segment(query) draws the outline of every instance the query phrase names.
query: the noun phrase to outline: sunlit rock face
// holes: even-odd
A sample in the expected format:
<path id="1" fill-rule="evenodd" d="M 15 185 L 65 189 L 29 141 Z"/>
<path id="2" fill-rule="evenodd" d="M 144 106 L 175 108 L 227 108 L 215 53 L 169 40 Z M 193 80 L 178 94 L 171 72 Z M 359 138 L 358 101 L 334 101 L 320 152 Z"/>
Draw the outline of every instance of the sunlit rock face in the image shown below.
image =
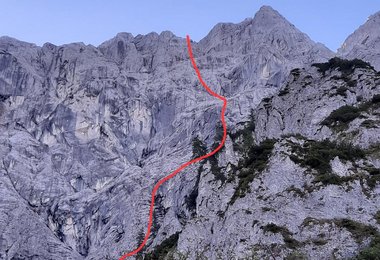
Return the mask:
<path id="1" fill-rule="evenodd" d="M 191 166 L 159 189 L 156 201 L 152 234 L 141 255 L 148 259 L 264 259 L 271 255 L 278 259 L 298 254 L 308 258 L 345 258 L 354 256 L 369 243 L 379 226 L 375 216 L 380 203 L 377 171 L 380 166 L 378 150 L 379 136 L 379 75 L 374 69 L 364 66 L 345 73 L 333 66 L 322 73 L 314 64 L 328 61 L 335 54 L 321 44 L 312 41 L 272 8 L 263 6 L 255 16 L 237 24 L 217 24 L 201 42 L 192 42 L 195 58 L 203 78 L 212 89 L 228 99 L 227 117 L 228 134 L 225 146 L 219 154 L 201 164 Z M 221 103 L 207 93 L 199 83 L 188 57 L 186 40 L 168 31 L 135 36 L 123 32 L 97 47 L 80 43 L 57 46 L 47 43 L 41 47 L 6 37 L 0 39 L 0 259 L 117 259 L 122 253 L 137 248 L 146 230 L 151 190 L 156 182 L 193 157 L 193 138 L 198 137 L 210 151 L 220 140 L 219 122 Z M 348 105 L 351 113 L 342 124 L 330 120 L 333 111 Z M 356 225 L 371 235 L 362 240 L 346 228 Z M 368 59 L 361 55 L 364 51 L 352 52 L 356 47 L 347 47 L 347 57 Z M 334 147 L 337 141 L 360 146 L 357 151 L 350 146 Z M 345 46 L 358 46 L 355 38 L 350 37 Z M 378 41 L 370 35 L 371 42 Z"/>
<path id="2" fill-rule="evenodd" d="M 380 12 L 378 12 L 373 15 L 369 17 L 365 23 L 349 36 L 338 51 L 339 55 L 345 58 L 351 59 L 358 58 L 369 62 L 376 68 L 374 69 L 380 70 L 380 33 L 379 29 L 380 23 Z"/>

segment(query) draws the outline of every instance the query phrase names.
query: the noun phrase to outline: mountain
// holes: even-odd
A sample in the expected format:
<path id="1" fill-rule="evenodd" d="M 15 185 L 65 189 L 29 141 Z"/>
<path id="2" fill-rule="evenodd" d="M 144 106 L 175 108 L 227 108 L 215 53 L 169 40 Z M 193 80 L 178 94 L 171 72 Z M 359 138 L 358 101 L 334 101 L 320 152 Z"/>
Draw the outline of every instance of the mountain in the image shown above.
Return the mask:
<path id="1" fill-rule="evenodd" d="M 268 6 L 263 6 L 255 15 L 253 18 L 249 18 L 238 24 L 225 23 L 221 23 L 215 26 L 207 36 L 199 42 L 200 47 L 207 58 L 207 66 L 217 66 L 213 60 L 213 56 L 233 62 L 233 67 L 230 72 L 226 77 L 231 83 L 222 88 L 225 95 L 232 96 L 237 99 L 240 104 L 246 103 L 247 99 L 252 100 L 254 104 L 258 103 L 263 95 L 267 96 L 268 88 L 272 89 L 281 85 L 284 81 L 290 70 L 311 63 L 325 61 L 334 56 L 333 52 L 329 50 L 322 44 L 313 42 L 307 35 L 301 32 L 276 11 Z"/>
<path id="2" fill-rule="evenodd" d="M 378 70 L 380 70 L 380 33 L 378 29 L 380 25 L 380 12 L 378 12 L 373 15 L 369 17 L 365 24 L 359 27 L 354 33 L 349 36 L 338 51 L 339 55 L 345 58 L 351 59 L 356 58 L 362 59 L 369 62 Z"/>
<path id="3" fill-rule="evenodd" d="M 311 40 L 270 7 L 264 6 L 254 16 L 238 24 L 218 24 L 200 42 L 192 42 L 195 58 L 204 79 L 211 88 L 228 99 L 226 118 L 228 129 L 226 145 L 221 152 L 203 163 L 191 166 L 160 188 L 156 197 L 152 235 L 137 259 L 224 259 L 304 257 L 313 258 L 348 258 L 373 245 L 379 236 L 379 115 L 379 75 L 368 63 L 358 60 L 352 61 L 333 58 L 334 54 L 324 46 Z M 188 57 L 186 40 L 167 31 L 134 36 L 128 33 L 121 33 L 97 47 L 80 43 L 57 46 L 48 42 L 41 47 L 6 37 L 0 37 L 0 259 L 115 259 L 138 246 L 146 230 L 151 190 L 156 182 L 193 157 L 193 151 L 205 147 L 210 151 L 220 140 L 219 116 L 221 104 L 207 93 L 199 83 Z"/>

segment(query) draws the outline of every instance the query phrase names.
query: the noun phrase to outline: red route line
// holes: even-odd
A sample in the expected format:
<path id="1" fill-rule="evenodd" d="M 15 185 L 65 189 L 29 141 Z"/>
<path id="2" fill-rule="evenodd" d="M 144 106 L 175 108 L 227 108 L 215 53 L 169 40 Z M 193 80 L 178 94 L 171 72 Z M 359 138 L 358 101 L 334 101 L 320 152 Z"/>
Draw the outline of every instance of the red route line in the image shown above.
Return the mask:
<path id="1" fill-rule="evenodd" d="M 224 146 L 227 135 L 227 129 L 225 119 L 225 113 L 227 105 L 227 99 L 223 96 L 219 95 L 210 89 L 207 85 L 203 80 L 201 76 L 200 72 L 194 60 L 190 38 L 188 34 L 186 37 L 188 49 L 188 52 L 191 62 L 200 82 L 209 94 L 217 98 L 223 102 L 221 113 L 221 120 L 223 128 L 223 137 L 218 147 L 209 153 L 200 157 L 194 159 L 183 164 L 173 172 L 160 180 L 155 185 L 151 194 L 151 200 L 149 217 L 147 230 L 144 239 L 137 249 L 125 254 L 118 259 L 120 260 L 124 260 L 128 257 L 132 256 L 138 253 L 145 245 L 150 236 L 153 219 L 153 215 L 155 199 L 155 196 L 160 186 L 167 181 L 172 178 L 176 175 L 181 171 L 190 165 L 212 156 L 220 150 Z"/>

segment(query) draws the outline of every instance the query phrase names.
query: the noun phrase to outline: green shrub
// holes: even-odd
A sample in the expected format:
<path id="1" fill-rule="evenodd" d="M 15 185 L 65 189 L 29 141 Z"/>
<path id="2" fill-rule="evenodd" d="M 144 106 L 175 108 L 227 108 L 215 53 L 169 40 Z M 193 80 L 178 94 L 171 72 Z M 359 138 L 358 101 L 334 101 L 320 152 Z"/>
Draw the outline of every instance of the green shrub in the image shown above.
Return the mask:
<path id="1" fill-rule="evenodd" d="M 262 228 L 265 234 L 267 232 L 278 233 L 282 232 L 286 230 L 284 227 L 277 226 L 277 225 L 273 223 L 270 223 L 266 225 L 262 227 Z"/>
<path id="2" fill-rule="evenodd" d="M 226 180 L 223 170 L 218 164 L 218 159 L 219 153 L 216 153 L 208 158 L 209 163 L 210 161 L 211 168 L 211 172 L 214 176 L 216 181 L 220 180 L 223 184 Z M 211 147 L 211 150 L 215 150 L 219 145 L 220 144 L 223 137 L 224 130 L 221 124 L 218 124 L 215 131 L 214 142 Z M 220 151 L 224 149 L 224 145 L 223 147 Z"/>
<path id="3" fill-rule="evenodd" d="M 360 109 L 357 108 L 352 106 L 345 105 L 335 110 L 324 120 L 320 123 L 323 125 L 330 126 L 328 127 L 335 126 L 340 126 L 347 127 L 348 123 L 360 116 Z"/>
<path id="4" fill-rule="evenodd" d="M 204 143 L 200 140 L 198 136 L 196 136 L 193 140 L 192 142 L 193 158 L 197 158 L 202 156 L 206 154 L 207 153 L 207 149 Z"/>
<path id="5" fill-rule="evenodd" d="M 270 155 L 273 149 L 275 142 L 275 140 L 271 139 L 267 139 L 258 145 L 255 145 L 251 147 L 243 163 L 243 168 L 248 168 L 252 170 L 260 171 L 264 170 L 267 164 Z"/>
<path id="6" fill-rule="evenodd" d="M 217 154 L 215 154 L 207 159 L 210 163 L 211 167 L 211 172 L 214 176 L 216 181 L 220 180 L 223 184 L 226 180 L 226 178 L 224 174 L 223 170 L 218 164 Z"/>
<path id="7" fill-rule="evenodd" d="M 333 142 L 328 140 L 318 141 L 313 141 L 309 140 L 304 142 L 303 146 L 298 145 L 293 143 L 291 147 L 291 152 L 293 153 L 289 158 L 294 162 L 304 167 L 308 167 L 317 171 L 314 182 L 321 182 L 325 185 L 329 184 L 338 185 L 344 182 L 350 181 L 352 177 L 341 177 L 334 174 L 332 172 L 330 161 L 336 157 L 338 157 L 344 161 L 353 161 L 364 158 L 366 154 L 364 150 L 350 144 Z"/>
<path id="8" fill-rule="evenodd" d="M 281 233 L 282 236 L 287 247 L 290 248 L 294 249 L 301 245 L 301 243 L 293 238 L 292 237 L 293 234 L 285 227 L 280 227 L 273 223 L 270 223 L 262 227 L 264 233 L 270 232 L 275 233 Z"/>
<path id="9" fill-rule="evenodd" d="M 341 143 L 339 144 L 326 139 L 322 141 L 312 141 L 310 140 L 304 143 L 303 147 L 297 146 L 293 147 L 292 151 L 302 156 L 303 154 L 303 159 L 299 159 L 304 166 L 308 166 L 316 170 L 320 173 L 330 173 L 331 171 L 330 161 L 336 157 L 338 157 L 342 160 L 347 161 L 353 161 L 357 159 L 365 158 L 365 152 L 361 149 L 348 143 Z"/>
<path id="10" fill-rule="evenodd" d="M 380 237 L 378 234 L 371 242 L 369 246 L 366 248 L 360 251 L 357 257 L 355 257 L 352 259 L 359 260 L 380 260 Z"/>
<path id="11" fill-rule="evenodd" d="M 307 260 L 308 258 L 303 254 L 299 252 L 295 251 L 293 252 L 292 252 L 283 259 L 286 260 Z"/>
<path id="12" fill-rule="evenodd" d="M 159 245 L 154 248 L 153 251 L 150 252 L 146 254 L 144 259 L 146 260 L 150 260 L 165 259 L 165 258 L 169 252 L 173 251 L 177 246 L 178 241 L 179 237 L 179 232 L 177 232 L 166 239 Z"/>
<path id="13" fill-rule="evenodd" d="M 380 175 L 370 175 L 367 180 L 367 185 L 372 189 L 374 189 L 376 186 L 378 182 L 379 184 L 380 180 Z"/>
<path id="14" fill-rule="evenodd" d="M 353 236 L 355 240 L 359 243 L 361 243 L 364 239 L 369 237 L 370 236 L 376 236 L 378 233 L 376 229 L 374 227 L 357 222 L 353 220 L 347 219 L 335 219 L 334 222 L 337 226 L 347 229 Z"/>
<path id="15" fill-rule="evenodd" d="M 247 191 L 249 191 L 249 184 L 253 181 L 257 174 L 264 170 L 266 167 L 274 146 L 276 140 L 270 139 L 266 139 L 258 145 L 252 145 L 249 149 L 244 158 L 240 160 L 238 165 L 237 170 L 241 170 L 238 175 L 239 181 L 234 193 L 231 199 L 231 205 L 235 202 L 238 197 L 244 197 Z"/>
<path id="16" fill-rule="evenodd" d="M 255 124 L 254 113 L 252 109 L 250 114 L 249 119 L 245 124 L 244 128 L 239 130 L 232 134 L 229 134 L 233 142 L 233 148 L 234 150 L 239 152 L 245 156 L 246 156 L 246 154 L 253 145 L 254 144 L 253 133 L 255 129 Z"/>
<path id="17" fill-rule="evenodd" d="M 364 120 L 361 124 L 360 126 L 367 128 L 377 128 L 377 124 L 378 125 L 376 121 L 370 120 Z"/>
<path id="18" fill-rule="evenodd" d="M 374 70 L 374 69 L 370 64 L 359 59 L 349 60 L 342 59 L 337 57 L 334 57 L 327 62 L 325 63 L 316 63 L 312 64 L 312 66 L 317 67 L 319 72 L 323 73 L 324 75 L 326 71 L 337 69 L 343 73 L 341 74 L 346 74 L 344 75 L 350 74 L 357 68 L 363 68 L 370 69 Z"/>
<path id="19" fill-rule="evenodd" d="M 344 228 L 349 231 L 358 244 L 360 244 L 365 240 L 363 239 L 372 238 L 370 245 L 366 248 L 360 251 L 357 257 L 352 258 L 352 260 L 368 260 L 366 259 L 380 260 L 379 255 L 380 257 L 380 235 L 378 231 L 374 227 L 360 223 L 356 221 L 348 219 L 315 219 L 310 217 L 306 217 L 301 226 L 307 226 L 316 224 L 321 225 L 334 223 L 338 227 Z"/>
<path id="20" fill-rule="evenodd" d="M 378 168 L 372 167 L 368 167 L 370 168 L 366 168 L 366 169 L 371 176 L 380 175 L 380 169 Z"/>
<path id="21" fill-rule="evenodd" d="M 317 175 L 314 180 L 314 182 L 320 182 L 325 185 L 338 185 L 342 184 L 345 180 L 339 176 L 335 174 L 328 173 L 326 174 Z"/>
<path id="22" fill-rule="evenodd" d="M 369 176 L 367 178 L 367 185 L 373 190 L 380 181 L 380 169 L 378 168 L 372 167 L 368 167 L 364 169 L 369 173 Z"/>
<path id="23" fill-rule="evenodd" d="M 184 199 L 185 199 L 185 205 L 187 209 L 191 212 L 191 216 L 194 217 L 196 216 L 196 202 L 199 192 L 199 185 L 201 173 L 203 170 L 203 165 L 201 164 L 198 169 L 198 171 L 196 177 L 195 185 L 194 186 L 190 192 L 188 196 L 187 194 Z"/>

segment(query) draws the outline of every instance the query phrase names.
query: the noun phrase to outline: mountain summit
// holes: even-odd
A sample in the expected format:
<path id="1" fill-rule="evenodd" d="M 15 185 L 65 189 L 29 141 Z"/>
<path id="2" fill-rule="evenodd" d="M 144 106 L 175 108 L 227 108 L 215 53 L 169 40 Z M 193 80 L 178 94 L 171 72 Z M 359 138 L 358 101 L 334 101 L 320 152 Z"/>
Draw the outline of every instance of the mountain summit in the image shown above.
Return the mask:
<path id="1" fill-rule="evenodd" d="M 272 8 L 268 6 L 264 6 L 255 14 L 254 18 L 249 18 L 238 24 L 226 23 L 217 24 L 206 37 L 201 40 L 200 44 L 206 52 L 214 51 L 231 50 L 245 54 L 251 51 L 256 51 L 263 45 L 267 45 L 272 48 L 277 49 L 284 53 L 293 49 L 301 53 L 311 51 L 312 48 L 319 49 L 321 56 L 330 56 L 332 53 L 326 47 L 322 47 L 321 44 L 316 44 L 306 35 L 297 29 L 280 14 Z"/>
<path id="2" fill-rule="evenodd" d="M 253 18 L 249 18 L 238 24 L 226 23 L 217 24 L 206 37 L 199 42 L 199 47 L 204 53 L 204 55 L 212 57 L 214 56 L 230 60 L 230 57 L 234 57 L 232 73 L 228 76 L 235 88 L 227 87 L 228 95 L 236 95 L 242 104 L 246 101 L 242 100 L 246 97 L 251 100 L 256 104 L 261 98 L 257 99 L 257 97 L 262 97 L 264 92 L 268 92 L 268 86 L 274 88 L 280 86 L 284 81 L 290 70 L 298 67 L 302 67 L 306 64 L 326 61 L 334 55 L 333 52 L 321 44 L 313 42 L 308 36 L 300 31 L 275 10 L 268 6 L 263 6 L 256 14 Z M 247 91 L 247 95 L 240 94 Z"/>

